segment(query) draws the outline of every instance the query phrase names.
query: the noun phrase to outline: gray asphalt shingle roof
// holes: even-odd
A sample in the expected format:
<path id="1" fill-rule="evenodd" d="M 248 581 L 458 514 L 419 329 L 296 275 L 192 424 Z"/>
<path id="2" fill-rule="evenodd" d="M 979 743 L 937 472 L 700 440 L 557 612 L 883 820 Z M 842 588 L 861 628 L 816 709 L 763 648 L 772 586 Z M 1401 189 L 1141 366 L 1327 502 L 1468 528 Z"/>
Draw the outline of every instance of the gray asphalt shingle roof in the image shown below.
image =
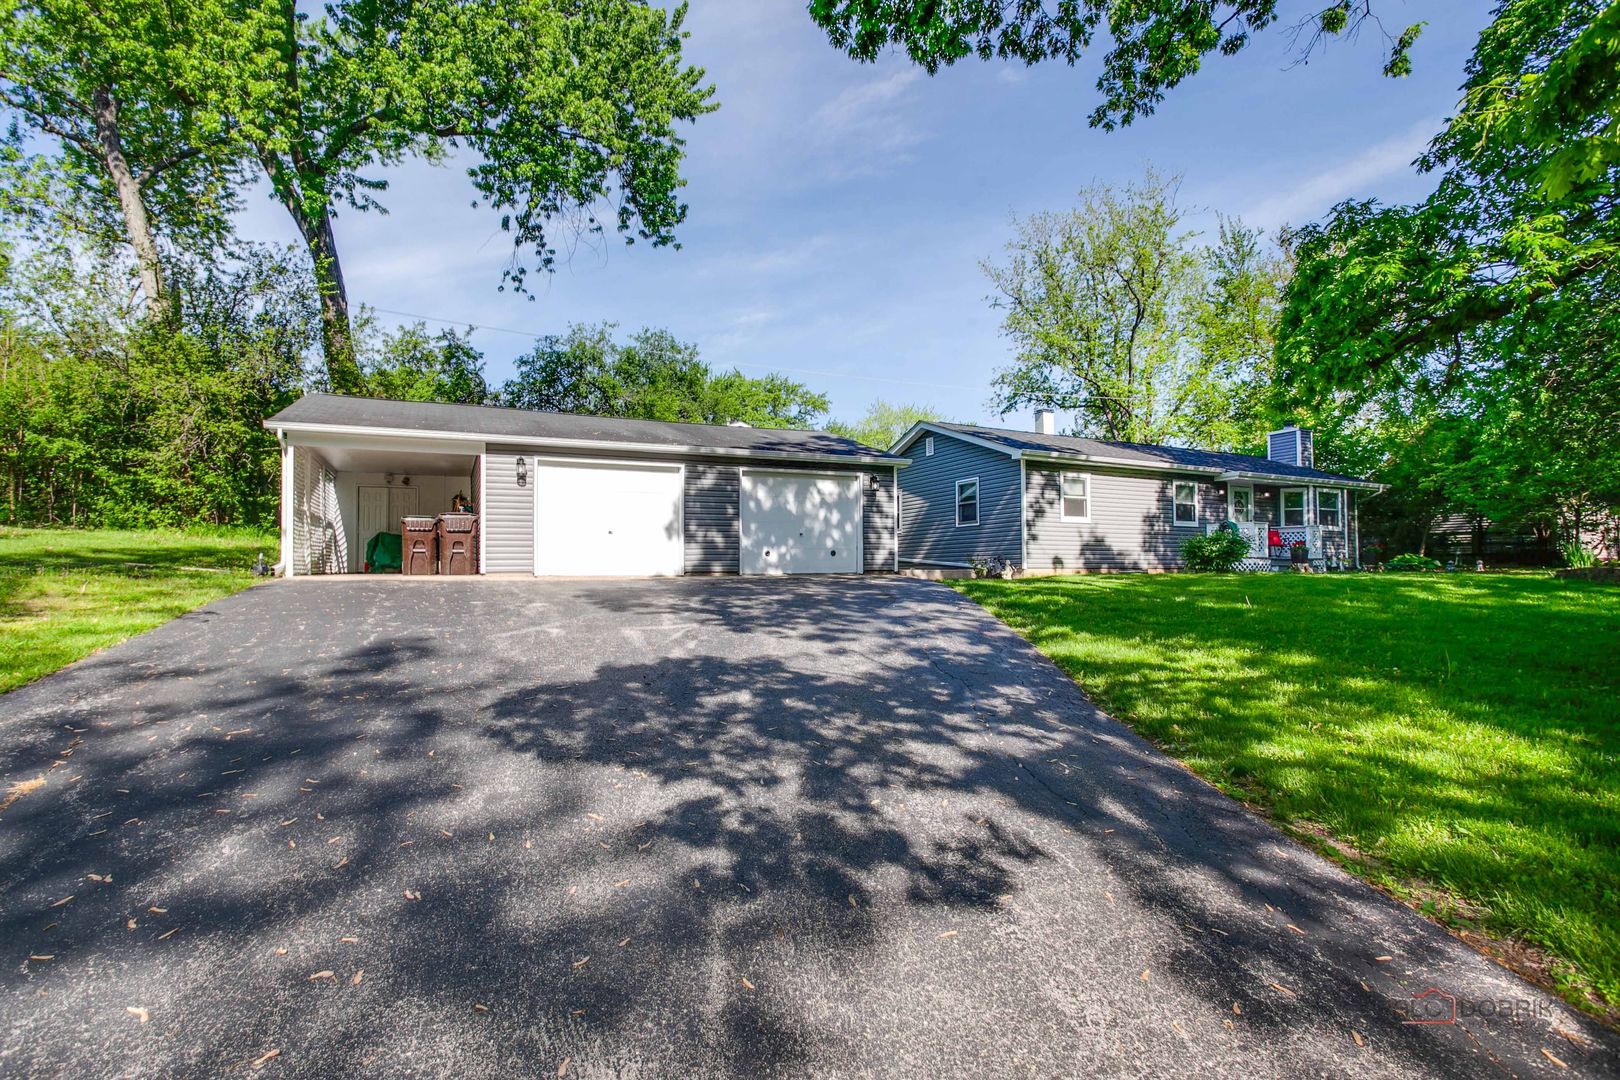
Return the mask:
<path id="1" fill-rule="evenodd" d="M 822 431 L 737 427 L 610 418 L 512 408 L 387 400 L 324 394 L 308 394 L 265 421 L 268 428 L 283 424 L 307 424 L 399 430 L 424 433 L 448 432 L 481 436 L 491 441 L 541 439 L 592 441 L 675 448 L 693 448 L 773 454 L 808 454 L 901 460 L 895 455 Z"/>
<path id="2" fill-rule="evenodd" d="M 1367 483 L 1363 478 L 1286 464 L 1262 457 L 1234 453 L 1036 433 L 953 423 L 939 423 L 938 427 L 959 432 L 1015 450 L 1115 459 L 1121 461 L 1139 461 L 1146 465 L 1180 465 L 1195 468 L 1218 468 L 1224 471 L 1262 474 L 1281 477 L 1296 477 L 1302 480 L 1328 480 Z"/>

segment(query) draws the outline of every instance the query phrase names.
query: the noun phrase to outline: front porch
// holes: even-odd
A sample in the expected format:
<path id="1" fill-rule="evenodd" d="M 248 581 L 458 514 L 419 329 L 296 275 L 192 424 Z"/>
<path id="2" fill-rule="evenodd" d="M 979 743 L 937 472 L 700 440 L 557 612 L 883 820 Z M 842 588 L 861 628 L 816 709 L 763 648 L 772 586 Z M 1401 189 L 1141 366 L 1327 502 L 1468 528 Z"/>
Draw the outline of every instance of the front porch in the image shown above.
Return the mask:
<path id="1" fill-rule="evenodd" d="M 1234 528 L 1249 544 L 1249 553 L 1236 569 L 1247 571 L 1263 571 L 1286 570 L 1294 565 L 1302 563 L 1316 570 L 1337 568 L 1338 558 L 1325 542 L 1323 527 L 1319 525 L 1287 526 L 1258 522 L 1229 521 L 1218 525 L 1212 524 L 1206 527 L 1206 532 L 1211 533 L 1223 528 Z M 1303 549 L 1303 557 L 1295 557 L 1295 548 Z"/>

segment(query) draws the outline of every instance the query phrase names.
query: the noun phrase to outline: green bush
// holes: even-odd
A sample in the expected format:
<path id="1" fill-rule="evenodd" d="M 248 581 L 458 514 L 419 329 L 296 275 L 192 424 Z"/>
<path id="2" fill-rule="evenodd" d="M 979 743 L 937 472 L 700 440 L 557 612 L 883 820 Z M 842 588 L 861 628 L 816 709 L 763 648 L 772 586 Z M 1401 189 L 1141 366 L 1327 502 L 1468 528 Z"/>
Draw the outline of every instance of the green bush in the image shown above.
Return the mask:
<path id="1" fill-rule="evenodd" d="M 1597 562 L 1596 554 L 1588 549 L 1577 540 L 1571 540 L 1560 545 L 1560 551 L 1567 566 L 1573 568 L 1583 568 L 1595 566 Z"/>
<path id="2" fill-rule="evenodd" d="M 1193 571 L 1214 572 L 1228 572 L 1234 569 L 1238 563 L 1249 555 L 1249 546 L 1247 540 L 1236 532 L 1223 529 L 1210 534 L 1191 538 L 1182 544 L 1181 551 L 1186 568 Z"/>
<path id="3" fill-rule="evenodd" d="M 1434 559 L 1414 553 L 1407 553 L 1398 555 L 1390 559 L 1386 565 L 1387 569 L 1394 571 L 1433 571 L 1441 569 L 1441 563 Z"/>

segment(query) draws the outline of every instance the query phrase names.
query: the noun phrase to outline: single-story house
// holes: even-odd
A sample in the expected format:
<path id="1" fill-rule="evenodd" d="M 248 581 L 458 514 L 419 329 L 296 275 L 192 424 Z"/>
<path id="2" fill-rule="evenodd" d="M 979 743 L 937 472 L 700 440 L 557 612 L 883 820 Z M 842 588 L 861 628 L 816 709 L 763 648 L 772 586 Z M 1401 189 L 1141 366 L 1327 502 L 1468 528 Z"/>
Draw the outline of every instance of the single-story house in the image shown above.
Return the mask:
<path id="1" fill-rule="evenodd" d="M 916 423 L 890 450 L 913 463 L 899 474 L 901 495 L 900 562 L 902 567 L 957 568 L 997 558 L 1028 573 L 1173 570 L 1182 567 L 1180 547 L 1188 538 L 1233 524 L 1251 544 L 1245 569 L 1273 569 L 1302 558 L 1317 568 L 1358 566 L 1357 502 L 1381 488 L 1366 479 L 1316 470 L 1311 431 L 1291 426 L 1269 434 L 1267 457 L 1057 435 L 1051 410 L 1037 410 L 1037 432 L 1027 432 L 951 423 Z"/>
<path id="2" fill-rule="evenodd" d="M 903 457 L 822 432 L 627 420 L 514 409 L 310 394 L 263 422 L 281 446 L 281 572 L 287 576 L 360 572 L 371 536 L 400 530 L 403 516 L 444 514 L 461 495 L 477 513 L 477 572 L 546 575 L 634 575 L 893 572 L 898 566 L 896 476 L 908 463 Z"/>

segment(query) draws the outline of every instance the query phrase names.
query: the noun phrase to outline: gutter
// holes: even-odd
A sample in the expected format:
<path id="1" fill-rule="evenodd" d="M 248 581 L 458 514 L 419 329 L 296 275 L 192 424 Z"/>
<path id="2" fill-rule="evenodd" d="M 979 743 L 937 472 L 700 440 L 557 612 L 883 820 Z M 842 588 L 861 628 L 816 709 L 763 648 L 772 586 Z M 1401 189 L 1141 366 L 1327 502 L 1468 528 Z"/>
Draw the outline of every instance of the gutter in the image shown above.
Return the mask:
<path id="1" fill-rule="evenodd" d="M 1362 491 L 1381 492 L 1385 486 L 1374 482 L 1325 476 L 1309 477 L 1287 476 L 1249 471 L 1229 471 L 1221 473 L 1214 478 L 1220 482 L 1261 482 L 1286 486 L 1299 486 L 1334 487 Z"/>
<path id="2" fill-rule="evenodd" d="M 911 459 L 891 456 L 853 455 L 627 442 L 603 440 L 513 436 L 343 425 L 299 423 L 272 423 L 266 419 L 261 426 L 281 433 L 285 432 L 407 439 L 430 439 L 475 443 L 482 447 L 487 444 L 548 448 L 615 451 L 648 454 L 706 456 L 833 464 L 905 467 L 911 465 Z"/>

